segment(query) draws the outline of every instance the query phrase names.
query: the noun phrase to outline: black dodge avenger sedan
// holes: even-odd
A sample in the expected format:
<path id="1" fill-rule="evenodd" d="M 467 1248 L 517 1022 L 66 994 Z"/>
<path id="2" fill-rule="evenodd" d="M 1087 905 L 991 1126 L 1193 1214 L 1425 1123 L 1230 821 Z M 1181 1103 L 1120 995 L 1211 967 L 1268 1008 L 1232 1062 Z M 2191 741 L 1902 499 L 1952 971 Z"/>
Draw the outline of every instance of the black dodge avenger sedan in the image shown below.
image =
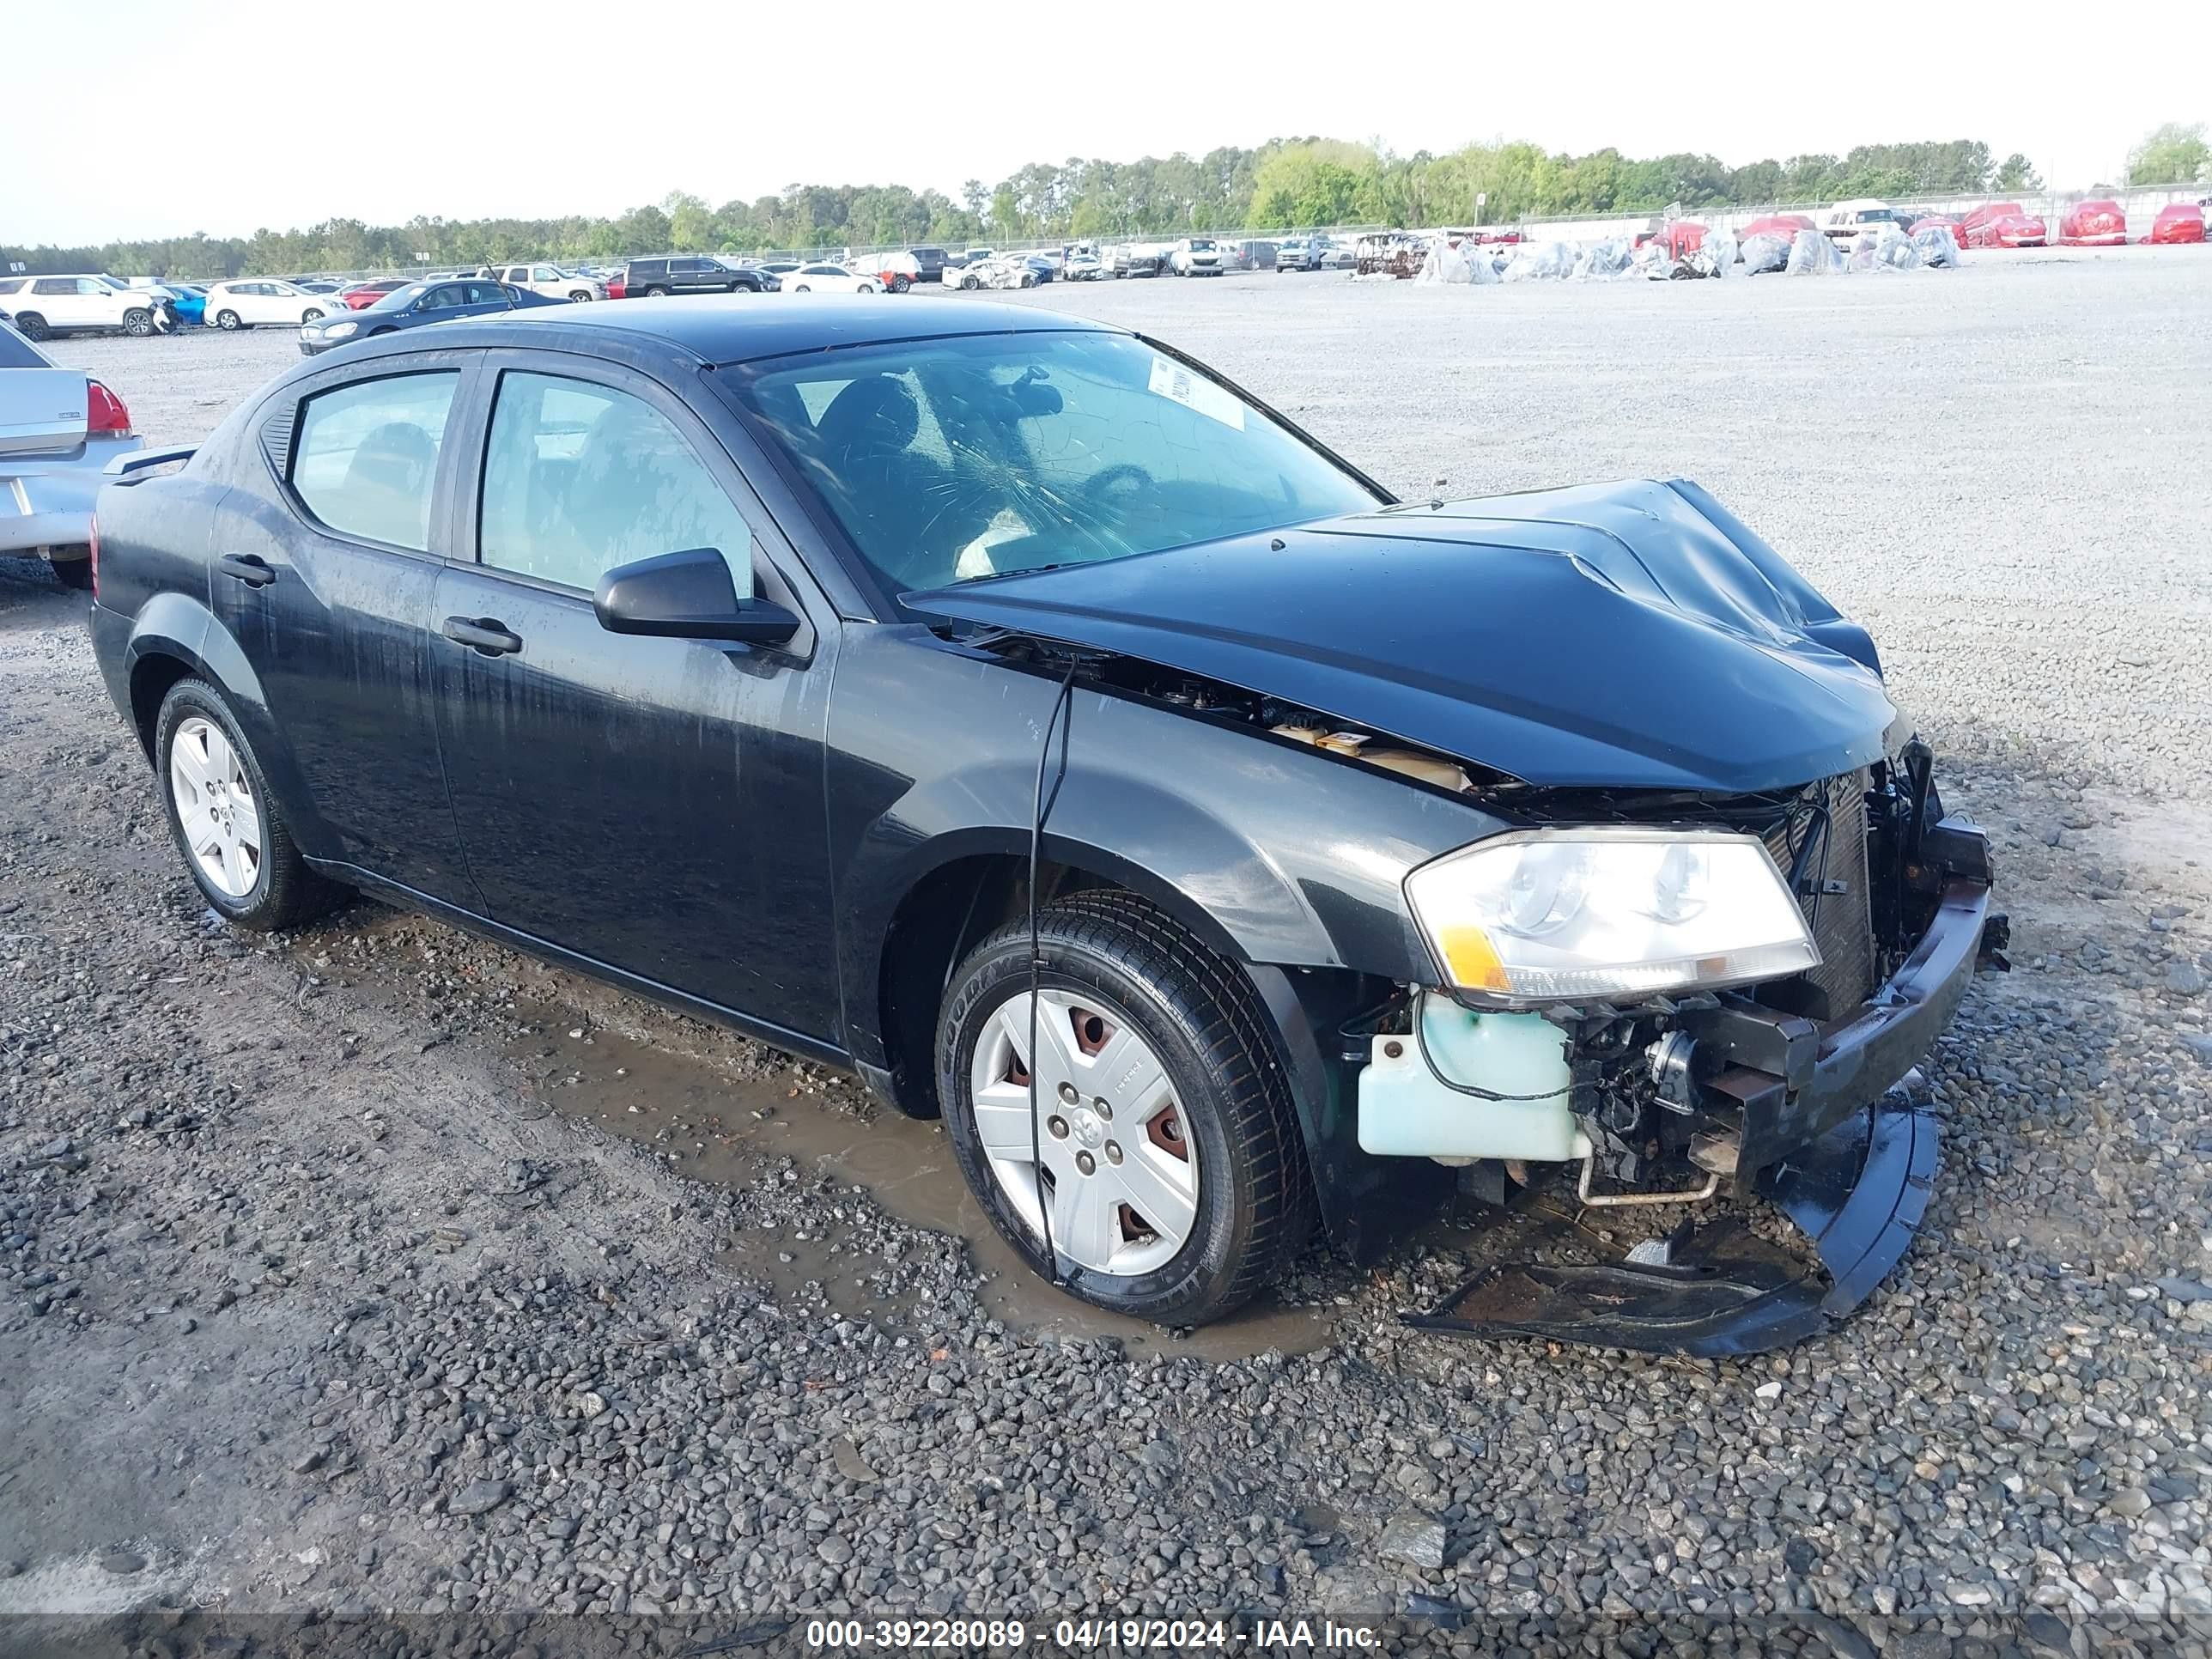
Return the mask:
<path id="1" fill-rule="evenodd" d="M 1889 702 L 1874 644 L 1742 523 L 1690 483 L 1622 483 L 1477 501 L 1402 502 L 1252 397 L 1169 346 L 1059 314 L 964 302 L 836 299 L 549 307 L 354 343 L 262 389 L 198 450 L 140 456 L 100 500 L 93 641 L 112 697 L 151 760 L 180 856 L 210 906 L 246 928 L 284 928 L 358 890 L 423 911 L 858 1074 L 905 1112 L 939 1115 L 977 1200 L 1033 1267 L 1091 1303 L 1182 1326 L 1218 1317 L 1270 1283 L 1317 1225 L 1358 1259 L 1458 1191 L 1507 1205 L 1555 1180 L 1584 1206 L 1657 1206 L 1675 1225 L 1618 1261 L 1494 1264 L 1416 1323 L 1711 1353 L 1794 1341 L 1850 1309 L 1905 1249 L 1925 1203 L 1936 1139 L 1906 1085 L 1996 938 L 1984 838 L 1940 805 L 1928 752 Z M 1744 1199 L 1777 1204 L 1811 1243 L 1745 1227 Z"/>

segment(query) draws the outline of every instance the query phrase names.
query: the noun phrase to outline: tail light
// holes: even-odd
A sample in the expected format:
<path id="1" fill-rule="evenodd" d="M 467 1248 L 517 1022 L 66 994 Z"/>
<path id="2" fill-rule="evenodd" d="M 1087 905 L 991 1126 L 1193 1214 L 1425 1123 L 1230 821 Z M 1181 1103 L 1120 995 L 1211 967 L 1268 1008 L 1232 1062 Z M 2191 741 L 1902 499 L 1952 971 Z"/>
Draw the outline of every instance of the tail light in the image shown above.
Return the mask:
<path id="1" fill-rule="evenodd" d="M 99 381 L 88 378 L 87 382 L 88 394 L 88 433 L 92 435 L 128 437 L 133 435 L 129 412 L 122 400 Z"/>
<path id="2" fill-rule="evenodd" d="M 89 519 L 88 538 L 88 555 L 92 586 L 91 590 L 93 600 L 96 603 L 99 597 L 100 541 L 96 514 Z"/>

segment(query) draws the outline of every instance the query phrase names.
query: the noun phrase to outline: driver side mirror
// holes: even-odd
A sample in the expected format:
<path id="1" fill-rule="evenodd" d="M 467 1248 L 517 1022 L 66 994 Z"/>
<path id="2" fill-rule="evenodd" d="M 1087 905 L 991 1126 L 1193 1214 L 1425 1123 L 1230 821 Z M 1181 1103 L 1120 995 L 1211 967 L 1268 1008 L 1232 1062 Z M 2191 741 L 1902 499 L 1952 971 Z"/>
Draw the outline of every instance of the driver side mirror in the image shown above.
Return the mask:
<path id="1" fill-rule="evenodd" d="M 759 597 L 738 600 L 727 564 L 720 550 L 708 548 L 683 550 L 635 562 L 610 570 L 599 579 L 593 598 L 593 610 L 602 629 L 618 634 L 775 645 L 786 644 L 799 632 L 800 619 L 786 607 Z"/>

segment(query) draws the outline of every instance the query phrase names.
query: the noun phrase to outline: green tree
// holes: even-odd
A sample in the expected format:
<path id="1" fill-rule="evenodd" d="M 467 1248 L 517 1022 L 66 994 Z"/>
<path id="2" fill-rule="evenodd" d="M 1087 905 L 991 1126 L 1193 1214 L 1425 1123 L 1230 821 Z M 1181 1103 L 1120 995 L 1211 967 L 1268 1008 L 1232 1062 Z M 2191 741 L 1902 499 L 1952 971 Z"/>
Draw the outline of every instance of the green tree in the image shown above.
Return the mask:
<path id="1" fill-rule="evenodd" d="M 2169 121 L 2151 131 L 2128 156 L 2127 182 L 2131 185 L 2181 184 L 2212 181 L 2212 146 L 2207 143 L 2205 123 L 2184 124 Z"/>
<path id="2" fill-rule="evenodd" d="M 2022 153 L 2014 152 L 1996 167 L 1990 180 L 1989 189 L 2001 194 L 2038 191 L 2043 188 L 2043 179 Z"/>

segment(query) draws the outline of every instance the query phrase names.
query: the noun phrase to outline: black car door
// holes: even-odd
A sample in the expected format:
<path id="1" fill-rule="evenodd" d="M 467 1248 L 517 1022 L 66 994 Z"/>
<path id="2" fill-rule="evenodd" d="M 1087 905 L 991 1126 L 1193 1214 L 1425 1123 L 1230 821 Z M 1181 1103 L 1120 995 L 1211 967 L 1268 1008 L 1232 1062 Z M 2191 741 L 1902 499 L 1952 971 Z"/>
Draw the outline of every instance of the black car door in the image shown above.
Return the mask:
<path id="1" fill-rule="evenodd" d="M 841 1026 L 830 933 L 823 746 L 836 623 L 705 423 L 673 393 L 642 374 L 599 361 L 517 350 L 489 354 L 471 408 L 471 466 L 455 514 L 475 560 L 449 563 L 438 582 L 434 652 L 440 734 L 451 796 L 473 874 L 495 921 L 562 950 L 750 1018 L 768 1031 L 830 1042 Z M 603 571 L 638 559 L 704 546 L 725 555 L 738 593 L 765 592 L 809 619 L 788 646 L 774 647 L 614 635 L 598 625 L 591 591 Z"/>
<path id="2" fill-rule="evenodd" d="M 477 910 L 441 775 L 425 659 L 453 466 L 453 420 L 475 353 L 419 352 L 321 372 L 261 412 L 258 446 L 268 471 L 250 487 L 231 489 L 217 518 L 210 579 L 210 606 L 250 663 L 306 802 L 302 848 L 465 909 Z"/>

